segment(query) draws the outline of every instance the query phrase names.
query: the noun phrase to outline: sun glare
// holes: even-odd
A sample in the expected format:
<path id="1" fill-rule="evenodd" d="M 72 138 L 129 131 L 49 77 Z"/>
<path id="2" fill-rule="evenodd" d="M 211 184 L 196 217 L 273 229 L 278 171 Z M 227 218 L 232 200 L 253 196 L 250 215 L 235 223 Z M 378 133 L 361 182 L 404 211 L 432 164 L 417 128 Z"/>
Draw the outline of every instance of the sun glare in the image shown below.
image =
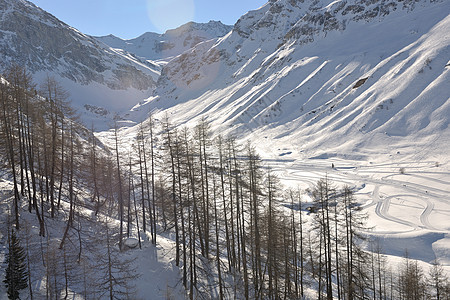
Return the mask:
<path id="1" fill-rule="evenodd" d="M 194 0 L 147 0 L 147 9 L 149 18 L 153 25 L 161 31 L 163 32 L 167 29 L 172 29 L 193 20 L 194 16 L 195 9 Z"/>

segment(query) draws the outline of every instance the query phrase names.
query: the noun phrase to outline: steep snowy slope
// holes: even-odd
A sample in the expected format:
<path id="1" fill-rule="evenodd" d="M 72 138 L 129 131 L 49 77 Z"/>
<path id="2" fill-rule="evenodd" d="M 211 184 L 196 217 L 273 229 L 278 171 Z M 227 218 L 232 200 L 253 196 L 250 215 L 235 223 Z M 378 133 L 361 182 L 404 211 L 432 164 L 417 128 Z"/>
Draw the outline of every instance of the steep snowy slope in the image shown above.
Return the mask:
<path id="1" fill-rule="evenodd" d="M 168 109 L 178 122 L 185 122 L 207 116 L 209 120 L 222 129 L 235 134 L 259 133 L 256 137 L 268 136 L 280 140 L 297 140 L 303 149 L 314 152 L 333 147 L 335 152 L 343 145 L 342 141 L 350 139 L 355 146 L 353 150 L 361 148 L 361 143 L 369 146 L 374 136 L 391 142 L 405 136 L 417 136 L 416 143 L 427 145 L 434 134 L 448 138 L 448 116 L 450 115 L 448 65 L 450 33 L 449 1 L 401 1 L 315 1 L 309 5 L 305 2 L 280 0 L 271 2 L 257 11 L 249 12 L 238 21 L 231 33 L 216 43 L 210 41 L 202 44 L 174 59 L 163 70 L 157 88 L 149 104 L 154 109 Z"/>
<path id="2" fill-rule="evenodd" d="M 83 113 L 92 112 L 102 107 L 113 112 L 118 112 L 129 109 L 138 101 L 151 94 L 160 71 L 158 66 L 149 62 L 139 59 L 123 51 L 112 49 L 93 38 L 83 34 L 27 1 L 23 0 L 0 0 L 0 7 L 0 74 L 13 63 L 24 66 L 33 73 L 38 83 L 49 74 L 54 76 L 61 80 L 64 87 L 69 90 L 74 105 Z M 94 118 L 100 115 L 93 113 Z M 85 119 L 90 115 L 84 115 Z"/>
<path id="3" fill-rule="evenodd" d="M 211 21 L 204 24 L 200 23 L 190 22 L 175 29 L 169 30 L 163 34 L 148 32 L 134 39 L 124 40 L 113 35 L 97 37 L 97 39 L 113 48 L 122 49 L 137 56 L 150 60 L 166 60 L 172 57 L 176 56 L 193 47 L 199 43 L 214 38 L 222 37 L 232 30 L 232 26 L 225 25 L 218 21 Z"/>

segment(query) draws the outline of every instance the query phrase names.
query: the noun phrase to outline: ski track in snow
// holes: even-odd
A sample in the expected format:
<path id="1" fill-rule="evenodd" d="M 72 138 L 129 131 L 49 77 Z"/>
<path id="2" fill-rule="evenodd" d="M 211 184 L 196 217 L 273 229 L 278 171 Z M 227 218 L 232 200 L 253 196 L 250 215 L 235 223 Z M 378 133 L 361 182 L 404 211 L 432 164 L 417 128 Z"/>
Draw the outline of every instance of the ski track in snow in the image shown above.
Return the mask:
<path id="1" fill-rule="evenodd" d="M 426 199 L 423 200 L 426 202 L 426 207 L 422 213 L 420 217 L 420 220 L 423 225 L 428 229 L 432 230 L 436 230 L 437 229 L 433 227 L 429 221 L 429 217 L 433 211 L 434 205 L 432 202 Z"/>
<path id="2" fill-rule="evenodd" d="M 409 197 L 414 195 L 404 194 L 398 194 L 400 195 L 395 195 L 388 197 L 381 201 L 377 203 L 375 211 L 377 215 L 383 219 L 396 223 L 410 227 L 412 227 L 415 231 L 418 227 L 417 224 L 407 221 L 397 217 L 392 216 L 389 212 L 389 209 L 391 205 L 391 200 L 394 199 L 399 199 L 402 197 Z"/>
<path id="3" fill-rule="evenodd" d="M 355 195 L 370 218 L 379 218 L 383 224 L 368 232 L 369 235 L 380 236 L 389 239 L 400 239 L 404 237 L 406 241 L 411 234 L 424 236 L 431 233 L 449 235 L 448 222 L 445 222 L 445 218 L 450 216 L 450 203 L 446 200 L 450 198 L 450 172 L 434 166 L 435 162 L 415 162 L 409 161 L 376 163 L 365 165 L 356 161 L 341 161 L 334 159 L 314 159 L 300 160 L 283 158 L 283 159 L 264 160 L 266 167 L 271 168 L 287 185 L 295 183 L 311 188 L 315 185 L 318 180 L 327 177 L 337 188 L 347 184 L 355 191 Z M 442 221 L 434 220 L 437 215 L 441 216 Z M 399 171 L 403 166 L 407 170 L 403 172 Z M 330 168 L 332 163 L 337 167 Z"/>

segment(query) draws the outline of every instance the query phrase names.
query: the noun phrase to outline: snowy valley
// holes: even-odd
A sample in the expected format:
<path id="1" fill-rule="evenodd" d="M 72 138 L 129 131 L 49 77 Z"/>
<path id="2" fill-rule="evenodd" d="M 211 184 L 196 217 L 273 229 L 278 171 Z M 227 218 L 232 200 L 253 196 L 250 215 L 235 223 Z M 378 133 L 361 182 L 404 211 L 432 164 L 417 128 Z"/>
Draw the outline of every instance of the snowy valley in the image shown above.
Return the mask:
<path id="1" fill-rule="evenodd" d="M 5 273 L 11 228 L 22 227 L 17 233 L 28 253 L 29 287 L 19 292 L 23 299 L 315 299 L 450 299 L 450 154 L 446 148 L 450 143 L 450 2 L 446 0 L 346 0 L 274 0 L 242 16 L 232 27 L 214 21 L 204 24 L 190 23 L 162 34 L 146 33 L 136 39 L 124 40 L 114 36 L 92 37 L 79 32 L 25 0 L 0 0 L 1 105 L 0 254 L 2 279 Z M 5 285 L 0 285 L 0 299 L 8 299 Z M 75 118 L 68 106 L 76 108 L 81 118 Z"/>

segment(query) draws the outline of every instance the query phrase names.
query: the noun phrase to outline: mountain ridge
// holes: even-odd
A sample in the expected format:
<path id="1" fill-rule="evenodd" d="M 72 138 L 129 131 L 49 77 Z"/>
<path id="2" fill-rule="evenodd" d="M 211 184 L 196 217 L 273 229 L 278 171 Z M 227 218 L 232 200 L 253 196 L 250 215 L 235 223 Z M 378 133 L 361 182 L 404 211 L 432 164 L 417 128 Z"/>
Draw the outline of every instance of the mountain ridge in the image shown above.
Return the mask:
<path id="1" fill-rule="evenodd" d="M 0 29 L 1 27 L 0 38 L 4 42 L 0 50 L 5 57 L 0 66 L 5 69 L 7 63 L 11 61 L 25 66 L 33 73 L 40 71 L 52 71 L 61 76 L 83 84 L 88 84 L 93 81 L 106 84 L 113 89 L 125 89 L 129 87 L 133 87 L 141 90 L 151 88 L 154 84 L 152 65 L 148 65 L 130 56 L 124 56 L 99 43 L 91 37 L 82 33 L 31 3 L 26 1 L 16 1 L 2 0 L 0 4 L 1 20 Z M 129 76 L 133 77 L 133 80 L 124 80 Z M 18 52 L 16 48 L 21 48 Z"/>
<path id="2" fill-rule="evenodd" d="M 175 29 L 171 29 L 162 34 L 147 32 L 133 39 L 122 39 L 113 35 L 95 37 L 96 39 L 108 45 L 113 48 L 118 48 L 134 54 L 147 60 L 166 60 L 172 57 L 176 56 L 202 42 L 211 39 L 222 37 L 232 29 L 232 26 L 225 25 L 219 21 L 210 21 L 207 23 L 201 23 L 189 22 Z"/>

